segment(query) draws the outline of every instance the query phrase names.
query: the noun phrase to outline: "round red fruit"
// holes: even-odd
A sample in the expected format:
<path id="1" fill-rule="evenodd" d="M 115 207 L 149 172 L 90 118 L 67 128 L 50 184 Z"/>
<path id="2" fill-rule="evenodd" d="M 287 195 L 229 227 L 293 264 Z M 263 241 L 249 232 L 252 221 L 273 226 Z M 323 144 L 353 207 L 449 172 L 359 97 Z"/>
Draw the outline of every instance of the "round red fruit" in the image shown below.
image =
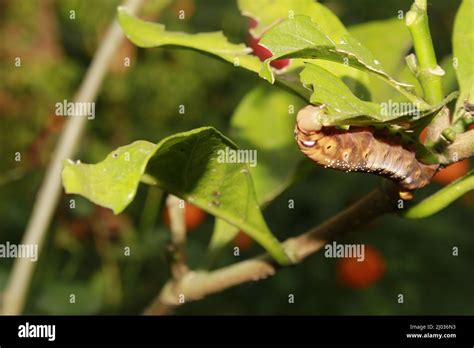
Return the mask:
<path id="1" fill-rule="evenodd" d="M 373 247 L 366 245 L 364 249 L 364 259 L 359 262 L 357 257 L 345 258 L 338 260 L 336 267 L 337 277 L 338 281 L 347 287 L 354 289 L 364 289 L 369 287 L 379 280 L 383 275 L 385 271 L 385 262 L 382 254 L 378 250 Z"/>
<path id="2" fill-rule="evenodd" d="M 233 241 L 234 246 L 238 247 L 241 251 L 243 251 L 247 250 L 252 246 L 253 242 L 252 238 L 242 231 L 239 231 L 237 235 L 235 237 Z"/>
<path id="3" fill-rule="evenodd" d="M 203 223 L 206 218 L 206 214 L 203 210 L 196 206 L 189 203 L 185 203 L 184 210 L 185 208 L 185 220 L 186 230 L 189 231 L 193 230 Z M 166 206 L 163 210 L 163 222 L 168 226 L 170 225 L 170 221 L 168 209 Z"/>
<path id="4" fill-rule="evenodd" d="M 432 179 L 432 181 L 438 183 L 442 185 L 446 185 L 462 177 L 468 173 L 469 169 L 469 160 L 466 159 L 452 164 L 439 171 Z"/>

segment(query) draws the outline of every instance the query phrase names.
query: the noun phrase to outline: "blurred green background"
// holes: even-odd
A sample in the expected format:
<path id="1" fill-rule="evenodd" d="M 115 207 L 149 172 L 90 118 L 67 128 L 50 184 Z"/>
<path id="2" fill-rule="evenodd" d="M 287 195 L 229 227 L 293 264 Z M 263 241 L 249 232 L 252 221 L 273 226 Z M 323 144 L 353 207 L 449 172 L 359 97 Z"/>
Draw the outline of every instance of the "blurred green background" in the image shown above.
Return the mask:
<path id="1" fill-rule="evenodd" d="M 474 238 L 471 225 L 474 197 L 469 193 L 437 215 L 420 221 L 408 221 L 395 216 L 387 216 L 348 236 L 347 242 L 369 244 L 377 248 L 385 258 L 386 272 L 380 280 L 365 290 L 350 289 L 336 280 L 336 260 L 318 253 L 297 266 L 281 270 L 269 279 L 242 285 L 179 308 L 176 314 L 474 314 L 473 292 Z M 65 99 L 71 100 L 120 1 L 50 0 L 0 0 L 0 160 L 0 242 L 20 243 L 40 183 L 64 120 L 54 115 L 54 104 Z M 136 199 L 125 212 L 117 216 L 77 196 L 77 209 L 69 209 L 69 196 L 63 195 L 33 279 L 25 312 L 35 314 L 138 314 L 147 305 L 169 276 L 164 250 L 169 237 L 169 231 L 162 221 L 160 211 L 155 213 L 153 229 L 147 228 L 144 206 L 150 195 L 147 187 L 141 186 Z M 250 89 L 266 83 L 250 73 L 192 51 L 165 49 L 139 49 L 127 42 L 122 45 L 105 80 L 96 104 L 96 119 L 87 122 L 87 130 L 75 157 L 89 163 L 100 161 L 114 148 L 141 139 L 156 142 L 169 134 L 211 124 L 226 134 L 233 110 Z M 369 175 L 340 173 L 315 167 L 311 175 L 286 191 L 266 208 L 265 216 L 272 231 L 281 239 L 297 235 L 330 217 L 375 187 L 380 179 Z M 234 1 L 202 0 L 148 1 L 139 17 L 167 24 L 167 29 L 191 32 L 222 30 L 232 42 L 241 42 L 247 39 L 247 19 L 241 16 Z M 334 1 L 322 2 L 333 10 L 347 26 L 373 20 L 391 18 L 400 10 L 407 11 L 412 1 L 392 0 Z M 451 35 L 454 16 L 460 1 L 429 1 L 433 41 L 440 61 L 451 52 Z M 192 268 L 204 268 L 206 251 L 213 226 L 213 218 L 209 216 L 199 228 L 189 234 L 189 257 Z M 226 265 L 260 253 L 262 249 L 255 243 L 236 260 L 229 245 L 215 266 Z M 12 263 L 12 259 L 0 259 L 0 291 L 4 287 Z M 427 195 L 441 187 L 433 183 L 420 194 Z M 132 57 L 132 67 L 123 68 L 122 56 Z M 179 9 L 186 9 L 186 20 L 177 20 Z M 131 257 L 123 256 L 123 246 L 131 246 Z M 69 293 L 75 293 L 77 305 L 69 304 Z M 177 115 L 180 104 L 186 105 L 186 115 Z M 22 67 L 14 67 L 15 57 L 21 57 Z M 404 294 L 404 304 L 397 303 L 397 294 Z M 288 199 L 295 201 L 295 209 L 288 209 Z M 452 247 L 459 247 L 459 256 L 452 256 Z M 295 294 L 295 303 L 288 303 L 288 294 Z M 16 151 L 21 153 L 21 163 L 14 160 Z M 71 9 L 75 10 L 75 20 L 69 18 Z"/>

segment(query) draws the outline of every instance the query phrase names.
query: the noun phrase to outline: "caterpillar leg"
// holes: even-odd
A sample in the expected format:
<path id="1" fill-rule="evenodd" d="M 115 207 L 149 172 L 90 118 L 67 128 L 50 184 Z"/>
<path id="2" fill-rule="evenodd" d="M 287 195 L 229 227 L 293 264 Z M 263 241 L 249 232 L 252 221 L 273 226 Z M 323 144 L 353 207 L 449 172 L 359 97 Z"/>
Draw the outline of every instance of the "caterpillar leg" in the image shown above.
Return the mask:
<path id="1" fill-rule="evenodd" d="M 399 191 L 399 197 L 404 200 L 411 200 L 413 199 L 413 195 L 411 191 Z"/>

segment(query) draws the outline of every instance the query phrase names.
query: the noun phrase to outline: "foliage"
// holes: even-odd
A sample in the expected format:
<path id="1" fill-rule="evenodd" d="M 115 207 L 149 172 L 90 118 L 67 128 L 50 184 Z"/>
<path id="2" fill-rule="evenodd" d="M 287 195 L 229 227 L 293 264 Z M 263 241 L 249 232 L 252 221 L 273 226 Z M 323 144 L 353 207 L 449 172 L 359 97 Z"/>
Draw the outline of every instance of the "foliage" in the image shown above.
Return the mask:
<path id="1" fill-rule="evenodd" d="M 230 211 L 210 206 L 209 186 L 195 186 L 202 198 L 200 206 L 217 217 L 212 237 L 206 231 L 212 230 L 211 220 L 189 239 L 189 264 L 196 268 L 201 267 L 210 237 L 210 249 L 221 254 L 216 264 L 224 265 L 236 260 L 225 246 L 240 228 L 256 239 L 283 263 L 285 258 L 275 238 L 286 239 L 327 218 L 373 186 L 376 179 L 362 175 L 347 175 L 315 169 L 296 151 L 292 134 L 295 113 L 288 112 L 288 105 L 294 105 L 295 112 L 306 102 L 327 104 L 333 112 L 328 124 L 376 124 L 379 103 L 389 100 L 420 102 L 428 121 L 449 99 L 438 105 L 424 104 L 419 83 L 403 61 L 412 46 L 403 20 L 393 18 L 394 10 L 374 20 L 345 28 L 336 15 L 325 6 L 309 0 L 280 1 L 278 6 L 268 6 L 268 1 L 241 1 L 237 4 L 243 15 L 258 19 L 258 25 L 249 31 L 271 49 L 275 56 L 262 65 L 235 36 L 237 29 L 228 30 L 230 23 L 246 26 L 233 4 L 218 4 L 219 15 L 204 16 L 205 1 L 196 3 L 196 15 L 177 22 L 175 10 L 169 6 L 157 20 L 167 25 L 156 24 L 155 8 L 142 15 L 149 23 L 129 16 L 119 9 L 119 19 L 123 28 L 134 43 L 141 47 L 191 48 L 187 51 L 171 49 L 140 50 L 130 44 L 125 48 L 133 63 L 127 74 L 113 70 L 98 101 L 98 122 L 92 122 L 77 157 L 97 165 L 65 163 L 64 184 L 94 201 L 96 194 L 89 184 L 102 189 L 105 182 L 110 189 L 96 202 L 122 212 L 119 216 L 133 221 L 126 232 L 122 231 L 118 241 L 104 240 L 103 235 L 110 229 L 93 225 L 97 208 L 79 197 L 66 196 L 55 222 L 47 258 L 35 280 L 40 298 L 29 303 L 29 311 L 36 313 L 63 313 L 71 308 L 58 300 L 81 281 L 80 292 L 94 299 L 80 313 L 138 312 L 166 278 L 164 259 L 167 230 L 158 224 L 146 230 L 140 223 L 149 186 L 137 184 L 151 178 L 142 175 L 146 169 L 165 191 L 190 199 L 179 177 L 170 177 L 171 165 L 183 165 L 170 160 L 155 143 L 178 147 L 175 136 L 187 144 L 205 126 L 211 125 L 229 135 L 230 140 L 209 128 L 205 130 L 230 147 L 257 150 L 258 166 L 245 168 L 249 174 L 235 184 L 229 174 L 225 176 L 233 189 L 229 189 Z M 235 289 L 198 304 L 180 309 L 180 313 L 199 313 L 215 307 L 218 313 L 370 313 L 468 313 L 470 309 L 463 301 L 472 291 L 472 284 L 464 283 L 464 296 L 451 287 L 470 274 L 465 265 L 473 261 L 466 256 L 450 269 L 452 255 L 441 247 L 462 241 L 468 253 L 473 247 L 464 221 L 470 213 L 468 197 L 421 223 L 388 217 L 368 228 L 387 231 L 383 235 L 371 233 L 362 238 L 379 246 L 387 260 L 387 275 L 378 286 L 363 293 L 349 292 L 338 287 L 333 280 L 333 263 L 318 256 L 301 267 L 255 287 Z M 27 147 L 47 124 L 44 120 L 56 100 L 71 95 L 102 33 L 95 25 L 112 19 L 111 9 L 118 4 L 98 4 L 93 16 L 78 16 L 76 26 L 67 20 L 70 0 L 57 6 L 61 34 L 57 41 L 69 48 L 59 54 L 55 64 L 32 63 L 36 69 L 2 70 L 3 81 L 0 102 L 12 100 L 23 109 L 9 103 L 8 117 L 2 124 L 2 152 L 8 156 Z M 458 78 L 460 94 L 456 108 L 460 107 L 472 87 L 472 56 L 468 52 L 472 38 L 467 14 L 473 1 L 464 1 L 456 18 L 453 36 L 453 56 L 460 66 L 454 70 L 445 43 L 433 34 L 438 55 Z M 1 188 L 3 196 L 23 198 L 2 200 L 2 237 L 18 239 L 27 214 L 30 198 L 43 171 L 26 168 L 28 174 Z M 150 162 L 132 155 L 130 162 L 113 165 L 113 158 L 99 163 L 112 148 L 118 147 L 111 155 L 138 144 L 150 146 L 155 152 Z M 242 223 L 236 218 L 242 214 L 233 204 L 239 205 L 241 187 L 247 187 L 254 209 L 255 223 Z M 437 211 L 458 197 L 454 184 L 436 193 L 437 187 L 433 184 L 420 194 L 442 203 Z M 358 4 L 343 3 L 333 8 L 345 23 L 353 16 L 369 16 Z M 309 47 L 302 44 L 289 50 L 282 44 L 284 37 L 302 33 L 320 38 Z M 293 307 L 268 299 L 268 292 L 280 293 L 294 291 L 299 299 Z M 393 305 L 385 294 L 395 288 L 410 294 L 410 301 L 404 306 Z M 76 220 L 85 220 L 89 237 L 78 241 L 69 232 Z M 291 65 L 283 71 L 268 69 L 268 63 L 279 56 L 291 58 Z M 433 266 L 451 281 L 432 291 L 437 276 L 427 272 Z M 455 297 L 451 304 L 440 304 L 435 295 L 425 300 L 419 296 L 429 289 L 430 293 Z M 334 83 L 336 89 L 322 97 L 323 78 Z M 337 113 L 341 95 L 351 102 L 345 114 Z M 85 178 L 84 173 L 107 167 L 111 176 L 92 175 Z M 48 158 L 54 133 L 41 149 L 41 158 Z M 339 299 L 324 303 L 314 300 L 315 287 L 323 297 Z M 423 243 L 423 250 L 404 250 L 411 243 Z M 125 244 L 135 251 L 129 259 L 122 256 Z M 4 285 L 6 265 L 2 264 L 0 270 L 0 288 Z M 125 180 L 117 180 L 113 174 L 125 172 L 132 174 Z M 248 302 L 248 292 L 263 300 L 257 304 Z M 77 207 L 74 211 L 67 208 L 70 198 L 76 199 Z M 177 105 L 186 105 L 186 115 L 177 115 Z M 295 200 L 295 210 L 288 212 L 288 200 Z M 42 284 L 40 278 L 59 283 L 52 286 Z M 373 7 L 384 11 L 384 5 L 375 1 Z M 253 256 L 258 250 L 252 249 L 243 256 Z M 109 296 L 112 288 L 124 293 Z M 441 30 L 445 26 L 434 24 L 432 30 Z M 294 10 L 294 19 L 288 19 L 289 9 Z M 446 5 L 450 14 L 457 5 Z M 137 139 L 149 140 L 123 146 Z M 160 202 L 155 200 L 154 210 L 159 210 Z M 279 89 L 267 83 L 274 79 Z M 15 126 L 19 119 L 24 120 L 21 127 Z M 54 280 L 59 273 L 65 281 Z M 265 81 L 257 81 L 259 71 Z M 213 34 L 198 34 L 211 29 Z M 207 178 L 196 175 L 197 182 Z"/>
<path id="2" fill-rule="evenodd" d="M 116 213 L 120 213 L 133 199 L 142 176 L 146 171 L 153 179 L 146 179 L 164 190 L 174 194 L 244 230 L 263 245 L 282 264 L 288 263 L 288 259 L 277 241 L 271 234 L 262 217 L 256 198 L 252 179 L 245 163 L 226 163 L 219 157 L 232 152 L 236 153 L 237 147 L 228 139 L 214 129 L 208 127 L 174 135 L 166 138 L 156 145 L 141 140 L 120 148 L 109 154 L 105 160 L 95 165 L 65 162 L 63 177 L 66 192 L 81 194 L 97 204 L 110 208 Z"/>

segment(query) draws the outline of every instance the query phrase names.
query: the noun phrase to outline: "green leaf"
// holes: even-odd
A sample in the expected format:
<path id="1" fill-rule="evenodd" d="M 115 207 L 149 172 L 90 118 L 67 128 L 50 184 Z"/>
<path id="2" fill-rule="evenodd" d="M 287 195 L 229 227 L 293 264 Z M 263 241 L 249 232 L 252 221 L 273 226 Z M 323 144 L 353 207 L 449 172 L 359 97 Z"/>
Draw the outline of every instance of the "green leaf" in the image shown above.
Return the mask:
<path id="1" fill-rule="evenodd" d="M 76 193 L 84 196 L 93 202 L 104 207 L 111 209 L 117 214 L 124 210 L 134 200 L 138 185 L 149 160 L 156 151 L 156 145 L 146 141 L 137 141 L 132 144 L 120 147 L 108 155 L 105 160 L 95 165 L 83 164 L 79 161 L 75 162 L 68 160 L 63 161 L 62 181 L 67 193 Z"/>
<path id="2" fill-rule="evenodd" d="M 275 76 L 271 70 L 261 72 L 263 64 L 258 57 L 251 55 L 252 49 L 242 44 L 231 44 L 225 37 L 222 32 L 217 32 L 190 34 L 179 32 L 172 32 L 166 31 L 165 26 L 161 24 L 144 21 L 134 17 L 127 13 L 126 8 L 118 7 L 118 21 L 127 37 L 137 46 L 147 48 L 164 46 L 185 48 L 190 49 L 222 59 L 237 66 L 259 74 L 259 76 L 273 84 L 275 81 Z M 288 80 L 292 76 L 285 76 L 277 83 L 293 91 L 304 99 L 308 97 L 302 89 L 301 85 Z M 287 72 L 280 71 L 276 73 L 279 76 Z"/>
<path id="3" fill-rule="evenodd" d="M 172 32 L 166 31 L 165 26 L 161 24 L 144 21 L 130 15 L 124 7 L 118 7 L 118 17 L 119 23 L 127 37 L 137 46 L 146 48 L 164 46 L 174 46 L 192 49 L 218 57 L 237 66 L 256 72 L 261 69 L 262 64 L 256 56 L 248 55 L 253 51 L 243 44 L 233 44 L 229 42 L 222 32 L 212 32 L 206 33 L 190 34 L 179 32 Z"/>
<path id="4" fill-rule="evenodd" d="M 296 15 L 307 15 L 311 17 L 313 21 L 319 25 L 322 31 L 328 35 L 332 39 L 338 41 L 342 34 L 346 34 L 347 32 L 344 26 L 334 14 L 326 7 L 312 0 L 261 0 L 257 1 L 253 0 L 238 0 L 238 6 L 242 14 L 257 20 L 257 26 L 251 29 L 250 32 L 254 37 L 259 38 L 269 29 L 283 19 Z"/>
<path id="5" fill-rule="evenodd" d="M 332 55 L 330 49 L 334 49 L 336 44 L 323 32 L 319 28 L 317 24 L 313 23 L 310 17 L 301 15 L 297 15 L 292 19 L 287 19 L 276 25 L 267 31 L 262 38 L 259 43 L 263 46 L 267 47 L 273 54 L 269 61 L 280 58 L 319 58 Z M 338 58 L 339 62 L 343 60 Z"/>
<path id="6" fill-rule="evenodd" d="M 246 95 L 235 110 L 231 120 L 230 137 L 243 149 L 253 149 L 257 151 L 258 155 L 257 165 L 249 167 L 254 183 L 258 203 L 262 208 L 293 183 L 299 162 L 304 159 L 300 152 L 295 144 L 293 132 L 295 123 L 295 115 L 303 105 L 299 99 L 285 92 L 267 85 L 255 88 Z M 225 245 L 230 242 L 240 229 L 218 221 L 215 224 L 213 236 L 209 245 L 213 255 Z"/>
<path id="7" fill-rule="evenodd" d="M 326 114 L 321 116 L 321 124 L 325 126 L 340 125 L 363 125 L 386 124 L 404 122 L 413 122 L 418 120 L 423 117 L 435 114 L 445 105 L 456 97 L 458 93 L 452 93 L 441 103 L 423 111 L 419 110 L 415 113 L 417 105 L 413 104 L 413 109 L 407 109 L 402 112 L 394 112 L 390 107 L 388 103 L 380 104 L 364 101 L 356 97 L 346 85 L 339 79 L 328 71 L 321 67 L 313 64 L 307 63 L 305 68 L 300 74 L 303 84 L 312 88 L 313 92 L 310 99 L 311 103 L 316 104 L 324 104 L 326 107 Z"/>
<path id="8" fill-rule="evenodd" d="M 241 13 L 246 16 L 253 18 L 257 21 L 257 27 L 250 29 L 250 33 L 256 38 L 260 38 L 264 32 L 282 20 L 287 18 L 291 15 L 306 15 L 310 17 L 314 23 L 318 24 L 321 31 L 331 39 L 336 42 L 349 33 L 336 15 L 325 6 L 312 0 L 283 0 L 279 1 L 269 0 L 262 0 L 258 1 L 250 0 L 239 0 L 238 3 Z M 369 98 L 368 89 L 369 85 L 368 80 L 368 74 L 352 67 L 329 61 L 314 59 L 308 59 L 311 63 L 322 66 L 337 76 L 345 80 L 348 85 L 354 92 L 357 96 Z M 293 59 L 291 64 L 283 74 L 277 79 L 284 83 L 289 71 L 300 69 L 303 67 L 303 60 L 297 59 Z M 266 74 L 265 79 L 272 82 L 271 71 L 266 69 L 261 72 Z M 293 90 L 297 89 L 295 83 L 290 86 Z M 305 96 L 304 92 L 299 94 Z"/>
<path id="9" fill-rule="evenodd" d="M 459 89 L 459 88 L 456 76 L 456 70 L 453 65 L 453 57 L 450 55 L 446 56 L 446 58 L 445 56 L 439 64 L 445 73 L 442 83 L 443 83 L 443 91 L 446 93 L 450 93 Z"/>
<path id="10" fill-rule="evenodd" d="M 303 84 L 312 88 L 313 92 L 310 99 L 311 103 L 316 104 L 326 104 L 328 111 L 330 120 L 326 120 L 322 125 L 331 125 L 340 120 L 344 120 L 361 116 L 371 117 L 373 119 L 379 119 L 381 114 L 381 109 L 380 105 L 375 103 L 364 101 L 356 97 L 351 91 L 339 78 L 320 66 L 308 63 L 305 68 L 300 74 Z"/>
<path id="11" fill-rule="evenodd" d="M 257 165 L 249 168 L 254 182 L 257 198 L 260 205 L 264 205 L 273 199 L 286 188 L 289 180 L 293 175 L 298 162 L 304 158 L 296 146 L 293 133 L 295 125 L 295 115 L 304 105 L 299 99 L 283 91 L 267 86 L 262 86 L 254 89 L 246 95 L 235 110 L 231 120 L 229 136 L 237 143 L 240 148 L 257 150 L 258 156 Z"/>
<path id="12" fill-rule="evenodd" d="M 271 233 L 264 220 L 257 201 L 251 175 L 245 163 L 229 163 L 223 155 L 237 149 L 236 145 L 212 127 L 204 127 L 190 131 L 169 136 L 156 145 L 145 141 L 138 141 L 120 148 L 108 155 L 104 161 L 94 165 L 83 164 L 65 160 L 62 175 L 66 193 L 77 193 L 100 205 L 113 209 L 115 213 L 119 213 L 130 203 L 134 196 L 141 178 L 145 171 L 156 180 L 156 184 L 165 191 L 172 193 L 196 205 L 210 213 L 245 231 L 270 252 L 279 263 L 289 263 L 288 258 L 279 242 Z"/>
<path id="13" fill-rule="evenodd" d="M 460 96 L 456 106 L 456 110 L 460 109 L 466 99 L 473 104 L 474 102 L 474 33 L 473 26 L 474 0 L 463 0 L 456 16 L 453 32 L 453 57 L 457 64 L 456 73 L 460 90 Z"/>
<path id="14" fill-rule="evenodd" d="M 219 256 L 222 251 L 235 237 L 239 233 L 239 228 L 236 227 L 219 218 L 216 218 L 212 235 L 212 237 L 209 243 L 207 260 L 208 258 L 209 264 L 212 265 Z"/>
<path id="15" fill-rule="evenodd" d="M 462 178 L 441 189 L 434 194 L 427 198 L 408 210 L 404 215 L 406 218 L 417 219 L 428 217 L 438 212 L 466 193 L 474 189 L 474 170 L 471 171 Z"/>
<path id="16" fill-rule="evenodd" d="M 343 36 L 338 42 L 335 42 L 328 37 L 310 17 L 298 15 L 292 19 L 288 19 L 280 23 L 267 31 L 259 43 L 268 48 L 274 55 L 266 61 L 260 73 L 268 74 L 269 64 L 272 60 L 284 58 L 322 59 L 347 64 L 351 66 L 374 74 L 388 83 L 413 102 L 417 102 L 423 107 L 429 107 L 425 102 L 413 94 L 413 86 L 398 82 L 385 71 L 379 61 L 374 57 L 370 51 L 357 40 L 348 34 Z"/>
<path id="17" fill-rule="evenodd" d="M 403 19 L 393 18 L 389 19 L 373 21 L 353 26 L 349 28 L 350 35 L 367 47 L 380 62 L 386 73 L 398 80 L 402 80 L 401 72 L 406 65 L 405 58 L 412 44 L 410 34 Z M 370 75 L 370 83 L 368 83 L 370 93 L 373 100 L 378 102 L 396 98 L 401 95 L 389 85 L 377 77 Z M 416 77 L 410 80 L 404 81 L 411 84 L 416 82 Z M 390 33 L 390 35 L 384 35 L 384 33 Z"/>

